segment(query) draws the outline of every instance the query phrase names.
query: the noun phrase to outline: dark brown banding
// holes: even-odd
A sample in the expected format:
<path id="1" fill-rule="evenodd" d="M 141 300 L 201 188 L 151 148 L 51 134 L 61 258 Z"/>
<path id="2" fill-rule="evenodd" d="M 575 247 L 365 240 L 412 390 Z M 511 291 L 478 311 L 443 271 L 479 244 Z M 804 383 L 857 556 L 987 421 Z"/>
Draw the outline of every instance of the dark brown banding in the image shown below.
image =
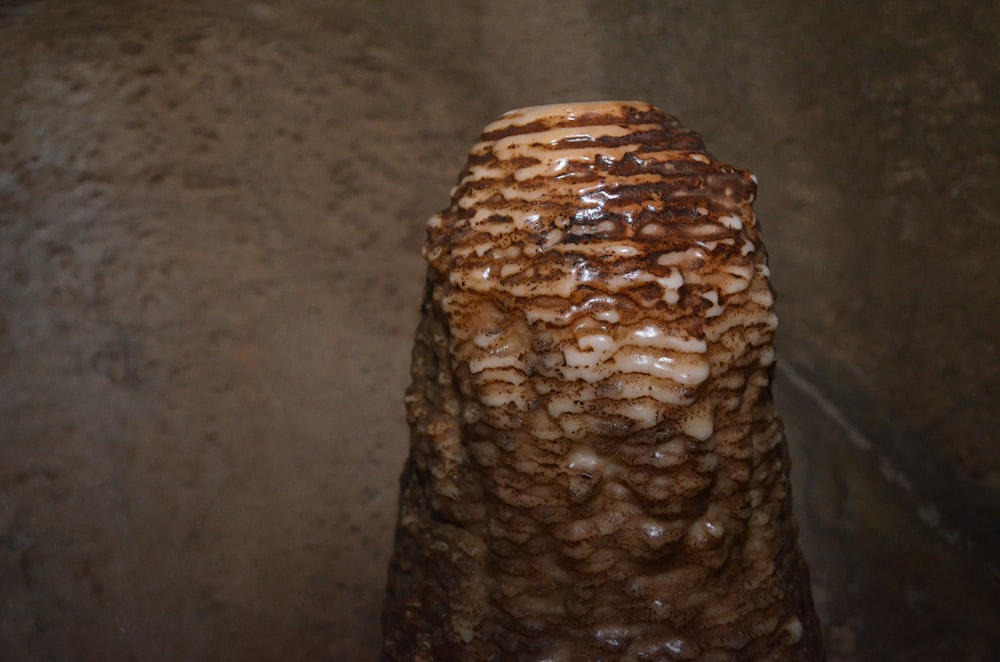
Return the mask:
<path id="1" fill-rule="evenodd" d="M 819 632 L 791 510 L 786 444 L 770 395 L 775 318 L 761 233 L 751 206 L 757 189 L 753 175 L 714 161 L 698 137 L 650 105 L 632 101 L 527 108 L 504 115 L 485 130 L 463 170 L 450 207 L 427 223 L 428 286 L 413 354 L 413 382 L 406 395 L 412 447 L 401 480 L 400 509 L 384 613 L 384 660 L 823 660 Z"/>

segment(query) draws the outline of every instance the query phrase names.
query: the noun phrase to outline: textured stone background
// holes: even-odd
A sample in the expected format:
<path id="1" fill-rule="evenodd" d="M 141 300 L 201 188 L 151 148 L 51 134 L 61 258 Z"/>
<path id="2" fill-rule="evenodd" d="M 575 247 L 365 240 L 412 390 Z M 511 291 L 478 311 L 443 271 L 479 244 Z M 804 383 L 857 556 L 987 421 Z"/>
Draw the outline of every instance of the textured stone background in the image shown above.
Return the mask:
<path id="1" fill-rule="evenodd" d="M 1000 5 L 972 0 L 841 2 L 323 2 L 319 0 L 179 2 L 0 1 L 0 660 L 374 660 L 382 586 L 394 519 L 396 479 L 408 445 L 401 401 L 424 272 L 419 253 L 425 219 L 440 208 L 480 128 L 508 107 L 604 97 L 648 99 L 700 131 L 717 156 L 760 175 L 762 217 L 780 297 L 782 366 L 776 394 L 793 443 L 797 508 L 832 660 L 989 660 L 1000 648 L 997 516 L 1000 512 L 999 332 L 1000 178 Z"/>

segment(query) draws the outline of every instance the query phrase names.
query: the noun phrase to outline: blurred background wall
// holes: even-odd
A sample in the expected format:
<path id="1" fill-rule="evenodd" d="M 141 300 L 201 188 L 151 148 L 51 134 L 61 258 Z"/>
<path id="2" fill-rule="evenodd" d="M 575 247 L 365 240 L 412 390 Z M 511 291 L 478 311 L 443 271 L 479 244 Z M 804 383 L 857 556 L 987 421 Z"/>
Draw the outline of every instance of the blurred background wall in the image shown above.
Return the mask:
<path id="1" fill-rule="evenodd" d="M 1000 649 L 997 517 L 1000 513 L 999 194 L 1000 5 L 971 0 L 846 2 L 341 2 L 313 0 L 180 2 L 0 0 L 0 660 L 364 660 L 376 657 L 380 604 L 395 512 L 396 480 L 408 447 L 402 400 L 422 285 L 423 222 L 441 207 L 481 127 L 508 108 L 554 102 L 614 98 L 649 100 L 702 134 L 713 154 L 760 176 L 759 203 L 782 319 L 777 399 L 792 440 L 796 507 L 832 660 L 988 660 Z"/>

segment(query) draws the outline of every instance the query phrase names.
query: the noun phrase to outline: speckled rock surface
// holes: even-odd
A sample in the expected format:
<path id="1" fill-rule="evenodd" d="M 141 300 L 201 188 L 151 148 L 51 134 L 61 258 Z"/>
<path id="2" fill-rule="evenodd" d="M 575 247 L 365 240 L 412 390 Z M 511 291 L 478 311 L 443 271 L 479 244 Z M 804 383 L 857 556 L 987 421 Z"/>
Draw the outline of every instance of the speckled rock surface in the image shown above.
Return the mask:
<path id="1" fill-rule="evenodd" d="M 999 507 L 997 309 L 988 303 L 999 279 L 997 78 L 997 3 L 882 0 L 854 9 L 839 3 L 579 2 L 569 9 L 523 1 L 451 3 L 246 2 L 18 1 L 0 1 L 0 592 L 0 659 L 207 660 L 374 659 L 379 647 L 378 621 L 407 434 L 402 400 L 421 291 L 423 223 L 442 206 L 471 141 L 485 122 L 507 108 L 578 99 L 642 97 L 697 127 L 715 151 L 757 173 L 779 310 L 777 402 L 788 427 L 802 544 L 813 569 L 814 591 L 831 659 L 987 659 L 999 646 L 995 526 Z"/>

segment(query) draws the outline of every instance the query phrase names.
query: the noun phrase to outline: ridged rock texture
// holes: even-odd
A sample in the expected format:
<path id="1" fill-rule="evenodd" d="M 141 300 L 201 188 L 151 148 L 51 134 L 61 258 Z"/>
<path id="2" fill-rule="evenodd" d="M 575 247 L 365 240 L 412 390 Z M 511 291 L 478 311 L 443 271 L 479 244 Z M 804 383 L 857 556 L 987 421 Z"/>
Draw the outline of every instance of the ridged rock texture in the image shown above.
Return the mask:
<path id="1" fill-rule="evenodd" d="M 650 105 L 638 102 L 597 102 L 529 108 L 509 112 L 486 128 L 452 194 L 452 206 L 429 221 L 425 253 L 429 266 L 422 320 L 417 331 L 407 404 L 412 433 L 410 454 L 401 477 L 400 511 L 383 618 L 385 660 L 822 660 L 819 631 L 791 508 L 787 449 L 770 393 L 776 320 L 765 252 L 753 208 L 755 176 L 714 160 L 697 135 Z"/>

